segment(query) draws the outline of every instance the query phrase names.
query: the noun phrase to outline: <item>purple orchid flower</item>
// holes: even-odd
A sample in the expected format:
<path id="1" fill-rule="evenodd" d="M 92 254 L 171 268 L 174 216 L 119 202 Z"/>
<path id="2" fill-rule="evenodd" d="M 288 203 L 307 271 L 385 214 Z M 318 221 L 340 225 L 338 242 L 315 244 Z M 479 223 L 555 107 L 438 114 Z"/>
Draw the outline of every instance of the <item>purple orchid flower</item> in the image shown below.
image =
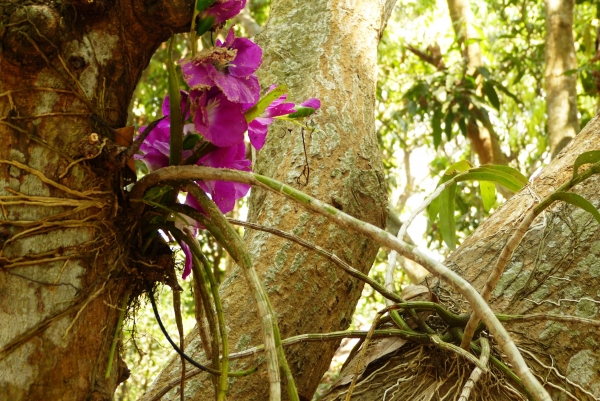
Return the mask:
<path id="1" fill-rule="evenodd" d="M 222 181 L 203 181 L 198 184 L 211 198 L 223 213 L 233 210 L 236 200 L 245 196 L 250 189 L 250 185 L 241 183 L 237 183 Z M 218 148 L 198 161 L 198 165 L 216 168 L 226 168 L 244 171 L 250 171 L 251 160 L 246 159 L 246 145 L 242 142 L 234 146 L 223 148 Z"/>
<path id="2" fill-rule="evenodd" d="M 230 182 L 218 181 L 204 181 L 196 184 L 210 196 L 222 213 L 226 213 L 234 209 L 235 201 L 247 195 L 251 185 Z M 196 163 L 199 165 L 217 168 L 227 168 L 245 171 L 250 171 L 250 161 L 246 159 L 246 150 L 243 142 L 234 146 L 222 148 L 218 148 L 201 159 Z M 185 265 L 182 277 L 185 280 L 190 273 L 192 268 L 192 253 L 190 248 L 184 242 L 181 247 L 185 255 Z M 196 199 L 190 194 L 188 194 L 184 203 L 204 214 L 204 211 Z M 191 221 L 189 225 L 193 226 L 193 234 L 197 235 L 197 229 L 205 229 L 199 223 Z"/>
<path id="3" fill-rule="evenodd" d="M 217 0 L 201 14 L 202 18 L 206 18 L 208 16 L 213 16 L 215 19 L 214 23 L 217 24 L 221 23 L 236 16 L 244 7 L 246 3 L 246 0 Z"/>
<path id="4" fill-rule="evenodd" d="M 184 280 L 188 277 L 192 270 L 193 258 L 193 256 L 191 250 L 187 244 L 182 242 L 181 247 L 185 256 L 185 262 L 184 269 L 182 275 L 182 279 Z"/>
<path id="5" fill-rule="evenodd" d="M 193 121 L 196 129 L 202 136 L 215 145 L 221 147 L 227 147 L 236 145 L 243 142 L 244 134 L 248 126 L 244 116 L 243 105 L 229 101 L 225 95 L 216 88 L 206 91 L 193 90 L 191 93 L 191 100 L 194 111 Z"/>
<path id="6" fill-rule="evenodd" d="M 202 90 L 216 86 L 224 93 L 228 100 L 234 103 L 257 103 L 260 91 L 260 86 L 257 78 L 254 74 L 262 62 L 262 51 L 260 47 L 249 40 L 244 38 L 235 38 L 232 28 L 223 43 L 218 40 L 214 48 L 202 50 L 194 59 L 181 60 L 181 66 L 184 78 L 191 88 Z"/>
<path id="7" fill-rule="evenodd" d="M 167 95 L 163 101 L 162 107 L 162 111 L 165 118 L 158 123 L 152 131 L 146 138 L 140 147 L 143 155 L 138 154 L 134 155 L 134 160 L 142 160 L 150 171 L 154 171 L 158 169 L 169 165 L 170 139 L 170 123 L 169 114 L 170 116 L 169 96 Z M 186 113 L 184 120 L 188 118 L 190 113 L 187 105 L 189 96 L 187 92 L 181 90 L 181 100 L 182 114 Z M 184 127 L 184 135 L 194 132 L 193 124 L 186 124 Z M 189 156 L 192 151 L 183 151 L 183 157 Z M 147 127 L 144 126 L 140 128 L 140 133 L 143 133 Z"/>
<path id="8" fill-rule="evenodd" d="M 300 104 L 300 107 L 307 107 L 315 109 L 315 111 L 319 109 L 321 105 L 320 100 L 316 98 L 310 98 Z"/>
<path id="9" fill-rule="evenodd" d="M 284 103 L 287 98 L 287 94 L 284 94 L 272 102 L 259 117 L 256 118 L 248 124 L 248 134 L 251 144 L 259 151 L 264 145 L 266 139 L 266 135 L 268 131 L 268 126 L 274 121 L 275 117 L 287 115 L 297 112 L 295 103 Z M 313 108 L 316 110 L 320 108 L 320 101 L 315 98 L 311 98 L 300 104 L 300 107 L 308 107 Z M 269 92 L 277 86 L 271 85 Z"/>

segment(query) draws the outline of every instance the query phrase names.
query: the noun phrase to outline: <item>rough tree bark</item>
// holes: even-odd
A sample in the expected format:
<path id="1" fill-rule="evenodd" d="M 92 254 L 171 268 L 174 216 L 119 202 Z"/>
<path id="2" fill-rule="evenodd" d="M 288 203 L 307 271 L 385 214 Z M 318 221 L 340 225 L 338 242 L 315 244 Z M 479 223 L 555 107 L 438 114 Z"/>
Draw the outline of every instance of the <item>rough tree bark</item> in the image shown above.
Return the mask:
<path id="1" fill-rule="evenodd" d="M 109 400 L 118 383 L 127 377 L 127 368 L 116 358 L 109 378 L 105 380 L 109 350 L 116 325 L 118 308 L 122 300 L 140 281 L 130 257 L 137 243 L 128 221 L 127 206 L 123 201 L 120 166 L 112 158 L 122 149 L 115 144 L 114 129 L 125 125 L 128 102 L 140 75 L 157 47 L 174 32 L 181 32 L 189 26 L 193 4 L 191 0 L 160 2 L 136 0 L 12 1 L 0 1 L 0 207 L 0 360 L 0 398 L 10 400 Z M 97 158 L 72 165 L 73 160 L 99 153 Z"/>
<path id="2" fill-rule="evenodd" d="M 375 131 L 374 119 L 377 45 L 395 2 L 391 0 L 345 2 L 336 0 L 325 2 L 317 0 L 305 1 L 278 0 L 272 1 L 269 22 L 257 40 L 264 50 L 264 62 L 258 77 L 266 88 L 272 83 L 287 84 L 295 102 L 314 96 L 322 101 L 322 110 L 308 124 L 311 128 L 303 129 L 290 125 L 276 125 L 270 129 L 266 146 L 259 152 L 256 171 L 303 190 L 357 217 L 383 227 L 386 220 L 386 189 Z M 302 333 L 325 332 L 347 328 L 362 288 L 362 284 L 347 276 L 331 263 L 289 242 L 267 234 L 246 231 L 246 240 L 257 269 L 263 279 L 276 312 L 283 338 Z M 344 231 L 290 202 L 261 190 L 253 190 L 250 200 L 250 221 L 297 234 L 333 252 L 359 270 L 367 272 L 373 261 L 379 246 L 358 235 Z M 221 291 L 233 352 L 262 342 L 262 336 L 244 279 L 237 268 L 222 284 Z M 285 349 L 301 396 L 310 399 L 329 364 L 337 343 L 303 344 Z M 259 373 L 246 378 L 236 379 L 229 396 L 235 400 L 268 400 L 266 376 L 262 365 Z M 179 375 L 180 361 L 176 357 L 169 365 L 145 396 L 146 400 Z M 189 381 L 185 394 L 192 399 L 211 399 L 211 385 L 206 377 Z M 196 329 L 186 339 L 189 354 L 199 351 Z M 261 359 L 250 359 L 234 365 L 236 370 L 255 365 Z"/>
<path id="3" fill-rule="evenodd" d="M 447 0 L 448 8 L 457 40 L 463 47 L 463 53 L 467 63 L 467 74 L 472 75 L 476 73 L 476 68 L 483 65 L 478 35 L 473 24 L 474 17 L 471 9 L 469 0 Z M 484 127 L 477 124 L 476 120 L 472 118 L 467 125 L 467 135 L 482 165 L 488 163 L 505 165 L 509 163 L 505 154 L 502 152 L 497 135 Z M 481 92 L 480 84 L 477 91 Z"/>
<path id="4" fill-rule="evenodd" d="M 579 131 L 577 104 L 577 74 L 565 75 L 566 72 L 577 68 L 574 43 L 573 28 L 573 22 L 574 0 L 545 0 L 546 14 L 546 29 L 545 70 L 546 98 L 548 122 L 548 134 L 552 159 L 576 136 Z"/>
<path id="5" fill-rule="evenodd" d="M 589 213 L 561 202 L 556 202 L 536 219 L 513 256 L 493 293 L 490 304 L 497 313 L 518 314 L 544 314 L 567 315 L 579 318 L 598 319 L 600 296 L 600 262 L 600 231 L 597 223 Z M 509 330 L 533 370 L 547 383 L 546 388 L 555 400 L 571 399 L 560 388 L 565 389 L 580 400 L 590 400 L 600 398 L 600 358 L 597 327 L 581 322 L 559 322 L 545 320 L 508 324 Z M 436 400 L 449 393 L 448 399 L 458 396 L 473 367 L 464 360 L 431 346 L 408 345 L 401 347 L 390 345 L 391 340 L 383 340 L 369 348 L 366 359 L 371 362 L 361 376 L 353 400 L 380 400 L 385 395 L 394 399 L 423 399 L 430 394 Z M 580 153 L 600 148 L 600 119 L 598 115 L 534 181 L 504 204 L 467 239 L 445 264 L 461 274 L 477 288 L 482 288 L 502 248 L 522 218 L 535 204 L 573 176 L 573 162 Z M 469 311 L 468 307 L 452 288 L 430 276 L 425 282 L 442 302 L 457 312 Z M 500 393 L 498 382 L 485 375 L 476 386 L 471 399 L 484 400 L 521 399 L 508 392 Z M 356 362 L 355 357 L 342 372 L 342 380 L 331 389 L 325 400 L 343 400 Z M 576 187 L 574 191 L 592 202 L 597 208 L 600 204 L 600 197 L 597 190 L 600 178 L 596 175 Z"/>

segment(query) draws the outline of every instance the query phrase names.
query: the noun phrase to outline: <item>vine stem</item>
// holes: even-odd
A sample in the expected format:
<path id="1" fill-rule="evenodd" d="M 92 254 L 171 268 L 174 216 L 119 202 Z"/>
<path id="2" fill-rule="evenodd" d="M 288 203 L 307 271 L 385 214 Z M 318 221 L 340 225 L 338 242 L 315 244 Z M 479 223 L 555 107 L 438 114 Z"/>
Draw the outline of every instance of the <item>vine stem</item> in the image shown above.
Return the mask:
<path id="1" fill-rule="evenodd" d="M 402 241 L 391 234 L 371 224 L 352 217 L 335 208 L 308 195 L 273 179 L 256 174 L 234 170 L 195 166 L 170 166 L 158 170 L 147 175 L 135 184 L 130 193 L 130 199 L 134 200 L 142 198 L 146 190 L 160 182 L 190 180 L 225 181 L 244 183 L 264 188 L 282 194 L 309 209 L 326 217 L 338 226 L 354 230 L 379 243 L 420 264 L 433 274 L 457 289 L 460 294 L 469 302 L 475 313 L 479 314 L 498 344 L 512 365 L 515 372 L 537 401 L 552 401 L 548 393 L 533 374 L 506 330 L 480 295 L 469 282 L 455 272 L 431 258 L 417 248 Z M 144 204 L 139 201 L 134 207 L 134 213 L 142 213 Z"/>
<path id="2" fill-rule="evenodd" d="M 277 401 L 281 399 L 279 368 L 283 370 L 287 380 L 289 397 L 293 401 L 300 401 L 292 374 L 285 357 L 275 314 L 263 284 L 253 266 L 252 261 L 242 239 L 218 208 L 196 184 L 190 183 L 183 188 L 196 199 L 207 214 L 214 227 L 218 232 L 213 234 L 221 235 L 220 242 L 227 250 L 231 256 L 242 269 L 255 300 L 262 325 L 270 387 L 270 401 Z M 212 227 L 206 226 L 210 231 Z"/>
<path id="3" fill-rule="evenodd" d="M 105 375 L 105 379 L 110 378 L 115 353 L 117 345 L 121 335 L 121 331 L 130 295 L 130 291 L 126 291 L 121 301 L 118 311 L 117 323 L 114 334 L 109 353 L 109 356 L 107 364 L 107 369 Z"/>
<path id="4" fill-rule="evenodd" d="M 473 388 L 478 381 L 480 377 L 483 372 L 480 367 L 476 367 L 472 372 L 469 378 L 464 386 L 458 401 L 468 401 L 470 395 Z M 487 365 L 490 353 L 490 346 L 488 340 L 482 336 L 481 341 L 481 346 L 482 350 L 480 360 L 481 365 L 485 366 Z"/>

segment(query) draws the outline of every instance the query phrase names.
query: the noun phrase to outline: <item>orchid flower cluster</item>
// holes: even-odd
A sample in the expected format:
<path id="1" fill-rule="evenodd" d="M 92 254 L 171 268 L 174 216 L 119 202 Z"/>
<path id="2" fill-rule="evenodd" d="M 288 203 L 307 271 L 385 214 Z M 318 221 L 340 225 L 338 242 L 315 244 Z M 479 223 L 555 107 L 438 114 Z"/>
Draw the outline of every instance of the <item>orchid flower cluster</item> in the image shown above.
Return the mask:
<path id="1" fill-rule="evenodd" d="M 184 148 L 181 156 L 185 159 L 192 155 L 200 138 L 212 144 L 211 151 L 198 159 L 195 165 L 251 171 L 251 161 L 246 158 L 245 134 L 247 131 L 250 144 L 258 151 L 264 146 L 268 128 L 275 118 L 292 119 L 308 116 L 320 108 L 320 100 L 312 98 L 299 105 L 286 101 L 285 87 L 272 86 L 264 97 L 260 99 L 260 84 L 255 73 L 262 62 L 262 49 L 247 38 L 236 38 L 232 27 L 223 41 L 217 40 L 214 47 L 203 50 L 193 57 L 179 61 L 186 82 L 190 88 L 189 92 L 180 91 Z M 171 140 L 170 98 L 166 95 L 162 107 L 163 118 L 149 133 L 140 148 L 142 153 L 134 156 L 135 160 L 141 160 L 151 172 L 169 165 Z M 237 15 L 245 5 L 246 0 L 219 0 L 199 1 L 205 9 L 199 10 L 200 25 L 206 30 L 217 30 L 223 26 L 225 21 Z M 248 193 L 250 186 L 246 184 L 217 181 L 202 181 L 196 183 L 215 203 L 223 214 L 233 210 L 236 201 Z M 190 274 L 192 263 L 191 252 L 187 246 L 181 245 L 187 258 L 183 274 L 184 279 Z M 202 212 L 200 205 L 189 193 L 184 203 Z M 148 127 L 141 127 L 140 132 L 144 132 Z M 196 225 L 193 230 L 203 227 Z"/>

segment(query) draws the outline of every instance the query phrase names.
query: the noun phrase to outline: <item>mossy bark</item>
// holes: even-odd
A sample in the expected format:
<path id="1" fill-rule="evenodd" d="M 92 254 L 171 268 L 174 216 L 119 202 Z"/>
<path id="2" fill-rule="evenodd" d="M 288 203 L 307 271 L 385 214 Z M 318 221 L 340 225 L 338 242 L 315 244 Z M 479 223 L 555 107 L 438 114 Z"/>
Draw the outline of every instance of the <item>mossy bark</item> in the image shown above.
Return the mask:
<path id="1" fill-rule="evenodd" d="M 115 143 L 114 130 L 125 125 L 128 103 L 139 77 L 158 45 L 174 31 L 181 31 L 190 23 L 192 1 L 172 1 L 165 5 L 129 0 L 5 2 L 0 2 L 0 143 L 0 200 L 2 211 L 0 225 L 0 398 L 14 400 L 110 400 L 116 385 L 127 377 L 127 368 L 116 358 L 109 375 L 105 380 L 109 350 L 117 322 L 118 307 L 134 280 L 128 265 L 131 233 L 118 223 L 128 220 L 127 206 L 123 201 L 122 167 L 112 163 L 110 157 L 122 150 Z M 103 149 L 99 157 L 72 165 L 72 161 L 85 157 L 88 151 L 99 151 Z"/>

